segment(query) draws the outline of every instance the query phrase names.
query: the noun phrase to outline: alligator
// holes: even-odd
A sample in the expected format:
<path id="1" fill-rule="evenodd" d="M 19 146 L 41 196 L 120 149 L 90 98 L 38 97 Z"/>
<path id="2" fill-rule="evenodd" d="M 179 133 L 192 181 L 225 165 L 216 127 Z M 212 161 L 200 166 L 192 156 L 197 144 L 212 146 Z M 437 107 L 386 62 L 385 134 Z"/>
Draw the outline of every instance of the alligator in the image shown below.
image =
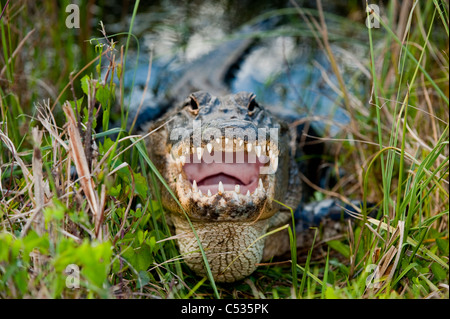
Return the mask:
<path id="1" fill-rule="evenodd" d="M 323 151 L 320 146 L 308 146 L 306 142 L 316 133 L 312 125 L 292 125 L 294 117 L 280 106 L 273 108 L 262 105 L 254 93 L 231 89 L 230 78 L 236 77 L 236 71 L 255 45 L 255 38 L 242 37 L 222 44 L 210 53 L 193 62 L 165 91 L 162 97 L 153 99 L 154 107 L 145 107 L 139 117 L 138 130 L 149 134 L 146 143 L 150 158 L 166 182 L 169 189 L 161 186 L 162 204 L 167 213 L 166 217 L 175 230 L 178 247 L 187 265 L 198 275 L 206 275 L 205 265 L 199 246 L 199 240 L 206 255 L 214 280 L 218 282 L 233 282 L 249 276 L 260 262 L 284 254 L 290 250 L 287 229 L 267 234 L 283 225 L 290 224 L 298 231 L 298 246 L 308 242 L 306 229 L 310 226 L 316 224 L 325 216 L 341 216 L 344 204 L 331 200 L 305 204 L 307 189 L 300 178 L 299 170 L 310 177 L 317 173 L 318 160 L 297 161 L 305 155 Z M 292 210 L 295 211 L 296 223 L 292 225 Z"/>

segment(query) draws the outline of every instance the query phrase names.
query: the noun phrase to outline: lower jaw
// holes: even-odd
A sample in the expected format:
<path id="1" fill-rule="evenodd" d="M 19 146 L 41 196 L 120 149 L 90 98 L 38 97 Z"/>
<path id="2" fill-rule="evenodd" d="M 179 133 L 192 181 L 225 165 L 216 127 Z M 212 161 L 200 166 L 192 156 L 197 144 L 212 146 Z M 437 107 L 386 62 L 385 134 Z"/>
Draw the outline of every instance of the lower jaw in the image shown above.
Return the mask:
<path id="1" fill-rule="evenodd" d="M 244 278 L 249 275 L 257 268 L 257 264 L 261 261 L 263 255 L 265 238 L 258 239 L 266 233 L 269 225 L 269 219 L 245 223 L 229 222 L 192 222 L 194 228 L 205 252 L 214 280 L 218 282 L 233 282 Z M 174 216 L 173 220 L 178 238 L 178 245 L 186 263 L 196 274 L 203 276 L 207 274 L 205 269 L 202 255 L 199 251 L 198 241 L 187 221 L 181 216 Z"/>

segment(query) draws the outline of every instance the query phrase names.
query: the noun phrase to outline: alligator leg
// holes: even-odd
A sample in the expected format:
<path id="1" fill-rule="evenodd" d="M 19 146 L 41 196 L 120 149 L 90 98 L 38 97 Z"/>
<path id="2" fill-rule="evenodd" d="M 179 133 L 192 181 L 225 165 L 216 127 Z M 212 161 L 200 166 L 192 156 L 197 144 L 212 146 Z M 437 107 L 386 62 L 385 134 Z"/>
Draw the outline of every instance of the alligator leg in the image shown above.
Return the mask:
<path id="1" fill-rule="evenodd" d="M 314 245 L 320 242 L 336 239 L 346 233 L 345 229 L 347 224 L 342 221 L 349 220 L 353 220 L 354 213 L 361 213 L 353 207 L 363 208 L 363 202 L 356 200 L 351 201 L 351 205 L 335 199 L 325 199 L 327 200 L 317 201 L 301 205 L 297 209 L 294 214 L 295 220 L 295 228 L 297 236 L 297 252 L 299 256 L 304 256 L 309 249 Z M 369 216 L 376 217 L 377 211 L 375 205 L 371 203 L 366 203 L 369 210 Z M 321 255 L 322 257 L 326 254 L 326 250 L 314 249 L 314 256 Z"/>
<path id="2" fill-rule="evenodd" d="M 323 220 L 328 219 L 334 221 L 340 221 L 351 217 L 353 213 L 360 213 L 353 207 L 362 207 L 362 202 L 357 200 L 350 201 L 352 205 L 344 203 L 342 201 L 331 199 L 326 199 L 321 201 L 317 201 L 300 205 L 295 212 L 294 216 L 296 223 L 295 227 L 297 232 L 301 232 L 311 227 L 318 227 Z M 369 204 L 369 208 L 374 205 Z"/>
<path id="3" fill-rule="evenodd" d="M 313 244 L 335 238 L 344 234 L 346 225 L 343 221 L 353 219 L 352 215 L 360 212 L 353 207 L 362 207 L 362 202 L 357 200 L 351 201 L 351 205 L 335 199 L 327 199 L 325 200 L 312 202 L 305 204 L 301 204 L 294 213 L 297 251 L 299 256 L 304 256 L 311 248 Z M 290 243 L 287 229 L 271 235 L 271 239 L 266 241 L 266 245 L 263 257 L 263 261 L 268 261 L 275 257 L 279 257 L 284 258 L 290 254 Z M 291 223 L 291 214 L 288 210 L 282 209 L 279 215 L 274 217 L 274 224 Z M 371 211 L 369 215 L 374 217 L 377 211 L 372 204 L 367 204 Z M 275 221 L 275 217 L 281 220 L 283 223 Z M 319 228 L 320 232 L 316 234 Z"/>

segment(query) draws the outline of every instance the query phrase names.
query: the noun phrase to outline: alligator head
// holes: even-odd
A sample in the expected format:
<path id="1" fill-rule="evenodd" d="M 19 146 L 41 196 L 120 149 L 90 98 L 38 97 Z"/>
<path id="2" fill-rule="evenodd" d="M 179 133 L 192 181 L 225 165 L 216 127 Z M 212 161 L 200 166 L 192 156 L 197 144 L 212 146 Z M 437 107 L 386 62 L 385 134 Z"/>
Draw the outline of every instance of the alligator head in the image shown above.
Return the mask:
<path id="1" fill-rule="evenodd" d="M 263 107 L 257 103 L 254 94 L 244 92 L 217 97 L 205 92 L 197 92 L 190 95 L 185 101 L 154 124 L 147 145 L 152 160 L 165 179 L 173 194 L 162 188 L 162 202 L 176 231 L 178 244 L 187 264 L 198 274 L 205 274 L 205 269 L 197 242 L 185 214 L 190 218 L 204 249 L 213 274 L 217 281 L 234 281 L 242 278 L 253 272 L 263 256 L 265 235 L 281 206 L 273 200 L 284 202 L 290 186 L 289 167 L 291 162 L 289 144 L 289 130 L 287 125 L 273 116 Z"/>

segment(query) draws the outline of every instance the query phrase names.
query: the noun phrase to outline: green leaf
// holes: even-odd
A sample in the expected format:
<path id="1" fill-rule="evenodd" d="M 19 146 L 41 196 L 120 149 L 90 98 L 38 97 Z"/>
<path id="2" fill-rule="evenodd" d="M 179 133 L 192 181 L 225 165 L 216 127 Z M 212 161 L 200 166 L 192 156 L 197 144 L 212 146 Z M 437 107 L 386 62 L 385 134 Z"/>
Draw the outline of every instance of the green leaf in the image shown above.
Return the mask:
<path id="1" fill-rule="evenodd" d="M 121 262 L 119 258 L 115 258 L 112 265 L 112 273 L 117 274 L 122 271 L 124 271 L 127 267 L 128 265 L 125 263 L 124 262 L 121 266 Z"/>
<path id="2" fill-rule="evenodd" d="M 445 271 L 440 265 L 436 263 L 432 263 L 431 265 L 431 269 L 433 273 L 437 280 L 441 281 L 446 279 L 447 277 L 448 279 L 448 272 Z"/>
<path id="3" fill-rule="evenodd" d="M 77 99 L 77 109 L 78 113 L 80 112 L 82 104 L 84 100 L 84 96 L 82 97 Z M 75 112 L 75 102 L 73 101 L 69 101 L 70 104 L 74 110 Z"/>
<path id="4" fill-rule="evenodd" d="M 30 257 L 30 253 L 34 250 L 38 250 L 43 254 L 47 254 L 50 246 L 49 242 L 48 233 L 44 233 L 44 234 L 40 236 L 34 231 L 30 231 L 27 236 L 26 235 L 23 239 L 23 257 L 24 262 L 28 263 Z"/>
<path id="5" fill-rule="evenodd" d="M 137 237 L 140 245 L 141 244 L 142 244 L 144 240 L 144 233 L 140 228 L 137 233 Z"/>
<path id="6" fill-rule="evenodd" d="M 314 200 L 317 201 L 321 201 L 325 199 L 325 197 L 323 193 L 319 192 L 315 191 L 317 192 L 314 192 Z"/>
<path id="7" fill-rule="evenodd" d="M 121 187 L 123 185 L 119 184 L 115 187 L 114 186 L 110 188 L 109 189 L 109 195 L 114 197 L 118 197 L 120 195 Z"/>
<path id="8" fill-rule="evenodd" d="M 138 274 L 137 287 L 139 289 L 143 287 L 144 286 L 149 283 L 150 279 L 148 273 L 145 271 L 140 270 Z"/>
<path id="9" fill-rule="evenodd" d="M 99 288 L 102 288 L 104 283 L 107 281 L 107 276 L 109 272 L 109 268 L 110 260 L 112 253 L 111 248 L 111 244 L 108 242 L 101 243 L 91 242 L 85 241 L 77 250 L 77 254 L 79 259 L 81 263 L 81 274 L 92 284 Z"/>
<path id="10" fill-rule="evenodd" d="M 152 256 L 150 247 L 146 244 L 144 244 L 136 251 L 137 253 L 137 262 L 136 269 L 139 270 L 147 270 L 153 261 L 153 256 Z"/>
<path id="11" fill-rule="evenodd" d="M 123 180 L 127 182 L 125 183 L 131 183 L 131 179 L 130 170 L 125 166 L 116 171 L 116 174 Z M 111 170 L 113 170 L 119 166 L 123 163 L 120 159 L 116 159 L 112 164 Z M 125 186 L 127 186 L 126 184 Z"/>
<path id="12" fill-rule="evenodd" d="M 122 66 L 119 62 L 119 64 L 117 64 L 116 69 L 117 77 L 120 79 L 122 75 Z"/>
<path id="13" fill-rule="evenodd" d="M 69 264 L 73 264 L 80 265 L 79 259 L 77 255 L 75 246 L 76 244 L 73 239 L 69 238 L 63 238 L 57 243 L 56 250 L 56 255 L 53 262 L 54 268 L 57 273 L 62 273 Z"/>
<path id="14" fill-rule="evenodd" d="M 88 95 L 89 89 L 88 90 L 90 78 L 88 75 L 86 75 L 80 80 L 81 82 L 81 87 L 84 93 L 84 94 Z"/>
<path id="15" fill-rule="evenodd" d="M 449 243 L 448 239 L 446 240 L 438 238 L 436 239 L 436 243 L 439 249 L 442 253 L 444 255 L 448 256 L 449 254 Z"/>
<path id="16" fill-rule="evenodd" d="M 142 246 L 134 248 L 132 247 L 127 248 L 122 254 L 122 255 L 132 266 L 136 271 L 144 271 L 148 269 L 150 265 L 153 261 L 153 255 L 152 257 L 150 246 L 143 244 Z"/>
<path id="17" fill-rule="evenodd" d="M 10 245 L 13 240 L 13 236 L 9 233 L 7 232 L 3 232 L 5 233 L 0 233 L 0 262 L 4 261 L 8 261 Z"/>
<path id="18" fill-rule="evenodd" d="M 27 289 L 27 285 L 28 279 L 27 270 L 23 269 L 22 269 L 14 273 L 14 281 L 16 285 L 19 289 L 22 295 L 26 293 Z"/>
<path id="19" fill-rule="evenodd" d="M 88 108 L 84 108 L 83 111 L 83 122 L 86 123 L 88 122 L 89 116 L 89 112 Z M 92 128 L 95 129 L 97 125 L 97 119 L 94 115 L 92 118 Z"/>
<path id="20" fill-rule="evenodd" d="M 111 97 L 111 92 L 108 85 L 105 85 L 105 87 L 99 85 L 97 89 L 96 96 L 97 101 L 101 104 L 104 110 L 106 109 L 109 103 L 109 101 Z"/>
<path id="21" fill-rule="evenodd" d="M 130 212 L 133 217 L 139 218 L 141 217 L 143 213 L 141 208 L 140 207 L 138 208 L 134 211 L 132 211 Z"/>
<path id="22" fill-rule="evenodd" d="M 135 183 L 135 187 L 136 193 L 140 195 L 142 198 L 146 198 L 147 195 L 148 185 L 146 178 L 144 177 L 139 173 L 135 173 L 134 175 Z"/>
<path id="23" fill-rule="evenodd" d="M 429 271 L 430 271 L 428 267 L 422 267 L 418 269 L 420 273 L 425 274 L 429 273 Z"/>
<path id="24" fill-rule="evenodd" d="M 45 208 L 43 212 L 45 220 L 46 224 L 47 223 L 51 220 L 62 220 L 64 217 L 65 211 L 65 207 L 57 202 L 58 201 L 54 201 L 55 206 L 50 206 Z"/>
<path id="25" fill-rule="evenodd" d="M 339 298 L 338 295 L 337 295 L 332 287 L 327 287 L 325 291 L 325 298 L 328 299 L 337 299 Z"/>
<path id="26" fill-rule="evenodd" d="M 151 250 L 151 251 L 155 251 L 156 245 L 156 238 L 153 236 L 149 237 L 151 238 L 147 238 L 146 242 L 149 246 Z"/>
<path id="27" fill-rule="evenodd" d="M 337 240 L 330 240 L 332 241 L 328 241 L 327 244 L 329 246 L 333 249 L 337 251 L 341 254 L 347 258 L 350 256 L 350 250 L 348 246 Z"/>
<path id="28" fill-rule="evenodd" d="M 96 70 L 99 75 L 101 75 L 101 67 L 100 63 L 96 66 Z M 96 49 L 97 52 L 97 46 L 95 47 Z"/>
<path id="29" fill-rule="evenodd" d="M 107 131 L 109 127 L 110 115 L 110 108 L 105 108 L 104 110 L 102 122 L 103 127 L 102 129 L 103 131 Z"/>
<path id="30" fill-rule="evenodd" d="M 115 143 L 108 137 L 107 136 L 104 140 L 104 142 L 99 144 L 99 151 L 101 155 L 104 155 L 110 148 L 114 146 Z"/>

